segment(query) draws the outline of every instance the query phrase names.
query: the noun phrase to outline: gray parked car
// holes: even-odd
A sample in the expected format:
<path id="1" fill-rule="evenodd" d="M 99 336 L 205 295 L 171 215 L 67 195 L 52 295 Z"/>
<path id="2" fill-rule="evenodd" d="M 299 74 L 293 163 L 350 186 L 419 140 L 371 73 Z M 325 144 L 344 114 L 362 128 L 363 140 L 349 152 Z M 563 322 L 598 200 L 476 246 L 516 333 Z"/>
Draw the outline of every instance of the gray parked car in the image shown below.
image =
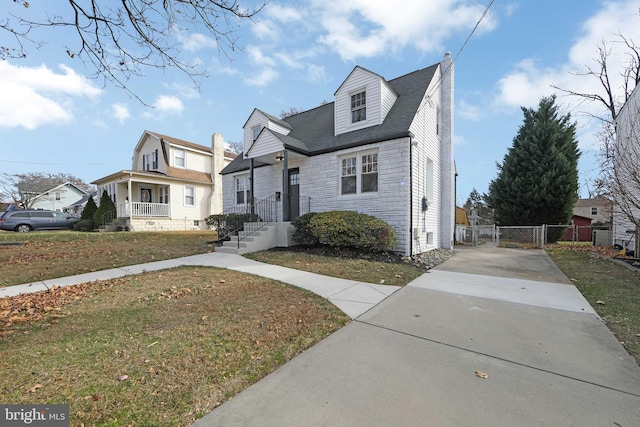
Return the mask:
<path id="1" fill-rule="evenodd" d="M 47 210 L 13 210 L 0 213 L 0 230 L 20 232 L 28 232 L 34 230 L 43 230 L 66 229 L 70 228 L 74 223 L 80 220 L 80 217 L 75 217 L 65 213 Z"/>

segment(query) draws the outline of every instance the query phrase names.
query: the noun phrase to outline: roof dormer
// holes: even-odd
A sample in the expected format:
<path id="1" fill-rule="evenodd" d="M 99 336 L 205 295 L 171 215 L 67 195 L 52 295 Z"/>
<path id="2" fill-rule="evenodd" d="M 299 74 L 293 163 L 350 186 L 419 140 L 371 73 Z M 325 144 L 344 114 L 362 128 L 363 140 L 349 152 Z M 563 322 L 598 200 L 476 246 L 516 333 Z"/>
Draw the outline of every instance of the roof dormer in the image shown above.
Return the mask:
<path id="1" fill-rule="evenodd" d="M 243 144 L 243 152 L 248 153 L 251 147 L 258 137 L 263 129 L 268 129 L 283 135 L 288 135 L 292 129 L 289 124 L 273 116 L 256 109 L 255 108 L 243 127 L 244 131 Z"/>
<path id="2" fill-rule="evenodd" d="M 334 114 L 335 123 L 334 134 L 336 135 L 364 128 L 381 124 L 395 102 L 398 96 L 383 77 L 358 66 L 356 66 L 335 93 Z"/>

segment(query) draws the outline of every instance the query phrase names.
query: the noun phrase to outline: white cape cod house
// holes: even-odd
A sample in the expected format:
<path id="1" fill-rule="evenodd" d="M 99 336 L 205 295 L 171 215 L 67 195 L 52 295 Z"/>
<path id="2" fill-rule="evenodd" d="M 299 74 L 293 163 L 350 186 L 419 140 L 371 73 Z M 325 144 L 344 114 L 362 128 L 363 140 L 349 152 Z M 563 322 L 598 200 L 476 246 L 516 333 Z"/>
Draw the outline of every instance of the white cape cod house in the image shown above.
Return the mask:
<path id="1" fill-rule="evenodd" d="M 259 220 L 265 221 L 258 206 L 262 202 L 276 204 L 274 221 L 286 222 L 304 213 L 337 210 L 351 210 L 375 216 L 391 225 L 397 233 L 399 242 L 397 251 L 409 256 L 436 248 L 449 248 L 453 246 L 455 226 L 455 169 L 453 153 L 453 104 L 454 72 L 451 58 L 448 52 L 442 62 L 391 80 L 359 66 L 355 67 L 334 94 L 334 101 L 304 112 L 281 119 L 255 108 L 244 125 L 244 152 L 222 170 L 225 212 L 240 212 L 243 207 L 256 211 Z"/>
<path id="2" fill-rule="evenodd" d="M 118 219 L 125 221 L 131 231 L 184 230 L 208 229 L 204 219 L 210 215 L 222 211 L 222 196 L 220 171 L 235 158 L 235 154 L 224 151 L 224 142 L 220 134 L 213 134 L 211 146 L 204 146 L 157 133 L 145 130 L 133 151 L 132 170 L 123 170 L 93 181 L 98 190 L 99 199 L 105 190 L 116 206 Z"/>

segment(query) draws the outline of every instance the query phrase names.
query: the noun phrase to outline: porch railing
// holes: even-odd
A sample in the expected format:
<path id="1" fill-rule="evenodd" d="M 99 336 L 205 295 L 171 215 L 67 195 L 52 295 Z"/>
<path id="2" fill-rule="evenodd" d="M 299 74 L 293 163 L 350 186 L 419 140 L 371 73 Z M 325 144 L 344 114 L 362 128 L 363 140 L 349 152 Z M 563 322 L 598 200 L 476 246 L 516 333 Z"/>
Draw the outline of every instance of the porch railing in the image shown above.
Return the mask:
<path id="1" fill-rule="evenodd" d="M 218 241 L 221 243 L 226 240 L 235 239 L 239 248 L 242 240 L 269 224 L 278 221 L 282 221 L 283 203 L 283 198 L 278 195 L 273 195 L 269 197 L 252 203 L 237 205 L 224 211 L 220 214 L 211 216 L 207 219 L 207 223 L 218 231 Z M 299 196 L 298 212 L 299 216 L 308 213 L 311 205 L 310 198 L 305 196 Z"/>
<path id="2" fill-rule="evenodd" d="M 170 217 L 170 204 L 164 203 L 155 203 L 133 202 L 132 203 L 122 204 L 118 206 L 118 217 Z"/>

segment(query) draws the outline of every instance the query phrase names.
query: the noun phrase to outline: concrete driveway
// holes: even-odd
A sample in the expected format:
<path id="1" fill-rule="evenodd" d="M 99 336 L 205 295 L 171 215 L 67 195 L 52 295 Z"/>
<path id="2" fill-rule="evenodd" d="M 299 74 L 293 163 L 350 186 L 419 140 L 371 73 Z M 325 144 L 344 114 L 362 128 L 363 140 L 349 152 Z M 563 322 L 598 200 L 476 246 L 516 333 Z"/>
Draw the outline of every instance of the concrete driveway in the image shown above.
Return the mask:
<path id="1" fill-rule="evenodd" d="M 198 421 L 195 426 L 588 426 L 638 426 L 640 418 L 640 369 L 575 288 L 555 267 L 543 251 L 479 247 L 458 249 L 454 257 L 393 294 L 346 326 Z"/>

